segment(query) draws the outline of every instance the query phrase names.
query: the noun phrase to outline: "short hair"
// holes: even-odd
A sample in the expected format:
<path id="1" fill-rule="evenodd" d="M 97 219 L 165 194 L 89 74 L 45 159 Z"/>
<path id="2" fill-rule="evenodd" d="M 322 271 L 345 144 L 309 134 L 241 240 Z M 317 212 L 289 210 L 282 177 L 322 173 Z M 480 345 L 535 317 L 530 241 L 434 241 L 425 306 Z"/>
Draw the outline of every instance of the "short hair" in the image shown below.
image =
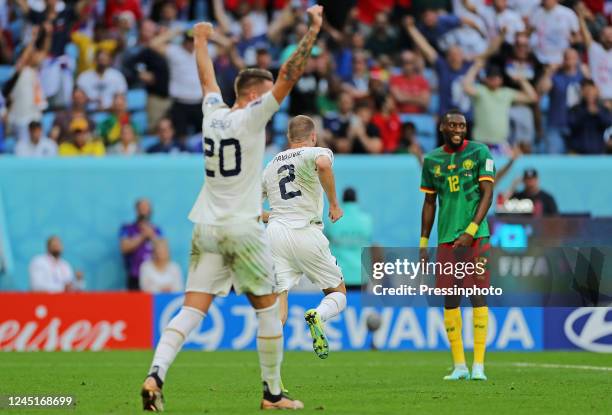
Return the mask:
<path id="1" fill-rule="evenodd" d="M 237 97 L 241 96 L 246 90 L 251 88 L 254 86 L 266 81 L 270 81 L 273 82 L 274 80 L 273 76 L 271 72 L 267 70 L 256 68 L 248 68 L 240 71 L 236 78 L 234 82 L 234 87 L 235 93 Z"/>
<path id="2" fill-rule="evenodd" d="M 593 80 L 586 78 L 584 78 L 580 83 L 581 88 L 583 88 L 587 86 L 591 86 L 595 87 L 596 86 Z"/>
<path id="3" fill-rule="evenodd" d="M 307 139 L 315 130 L 315 125 L 314 121 L 310 117 L 303 115 L 298 115 L 293 118 L 289 121 L 287 134 L 289 143 L 299 142 Z"/>
<path id="4" fill-rule="evenodd" d="M 343 195 L 343 202 L 347 203 L 348 202 L 356 202 L 357 200 L 357 196 L 356 191 L 351 187 L 349 187 L 344 190 Z"/>
<path id="5" fill-rule="evenodd" d="M 458 109 L 454 108 L 449 110 L 443 115 L 442 122 L 446 122 L 449 116 L 455 115 L 459 115 L 460 116 L 465 117 L 465 114 Z"/>

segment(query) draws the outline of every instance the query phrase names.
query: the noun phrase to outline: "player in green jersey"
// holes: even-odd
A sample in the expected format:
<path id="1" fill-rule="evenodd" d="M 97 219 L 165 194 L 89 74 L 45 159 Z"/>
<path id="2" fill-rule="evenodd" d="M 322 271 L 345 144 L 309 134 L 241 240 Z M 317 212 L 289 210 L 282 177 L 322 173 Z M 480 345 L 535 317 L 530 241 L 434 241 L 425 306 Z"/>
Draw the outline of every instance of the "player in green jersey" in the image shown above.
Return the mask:
<path id="1" fill-rule="evenodd" d="M 439 206 L 438 225 L 438 248 L 437 263 L 458 262 L 458 252 L 463 252 L 461 260 L 478 263 L 486 269 L 486 252 L 488 248 L 489 229 L 486 219 L 487 212 L 491 206 L 495 173 L 494 161 L 486 145 L 466 140 L 467 126 L 465 116 L 457 110 L 452 110 L 445 114 L 441 122 L 440 128 L 445 144 L 433 150 L 425 156 L 422 172 L 421 190 L 426 193 L 422 213 L 421 246 L 424 256 L 436 212 L 436 198 Z M 443 379 L 450 380 L 469 379 L 486 380 L 484 369 L 484 358 L 488 319 L 488 310 L 485 296 L 470 296 L 473 309 L 474 339 L 474 360 L 471 376 L 466 364 L 462 339 L 462 322 L 460 310 L 461 296 L 445 296 L 444 320 L 454 364 L 454 371 Z M 477 271 L 469 278 L 459 278 L 458 274 L 437 274 L 436 286 L 473 286 L 488 287 L 488 271 L 481 275 Z"/>

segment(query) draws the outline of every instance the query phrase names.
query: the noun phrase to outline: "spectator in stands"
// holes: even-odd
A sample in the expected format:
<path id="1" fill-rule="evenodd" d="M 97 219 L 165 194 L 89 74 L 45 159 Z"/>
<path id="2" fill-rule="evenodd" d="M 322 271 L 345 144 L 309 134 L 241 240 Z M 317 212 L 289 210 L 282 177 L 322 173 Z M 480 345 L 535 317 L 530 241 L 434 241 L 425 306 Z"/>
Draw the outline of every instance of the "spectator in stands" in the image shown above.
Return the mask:
<path id="1" fill-rule="evenodd" d="M 53 126 L 50 133 L 50 138 L 59 144 L 70 139 L 70 126 L 73 120 L 80 118 L 87 120 L 89 130 L 93 131 L 96 127 L 94 122 L 87 116 L 87 95 L 78 87 L 73 90 L 72 97 L 72 104 L 70 108 L 57 113 L 54 120 Z"/>
<path id="2" fill-rule="evenodd" d="M 376 14 L 372 30 L 366 42 L 365 48 L 369 50 L 374 58 L 378 58 L 381 54 L 388 55 L 396 54 L 398 46 L 397 41 L 397 36 L 393 27 L 389 21 L 388 14 L 384 12 L 380 12 Z"/>
<path id="3" fill-rule="evenodd" d="M 481 141 L 499 153 L 504 154 L 510 152 L 507 144 L 510 122 L 509 116 L 511 107 L 513 103 L 531 104 L 537 101 L 537 93 L 531 85 L 525 78 L 518 77 L 514 80 L 522 86 L 520 91 L 509 88 L 503 86 L 502 69 L 498 66 L 490 64 L 486 71 L 486 76 L 483 84 L 475 84 L 475 79 L 485 63 L 479 59 L 467 73 L 463 81 L 463 86 L 466 93 L 472 97 L 474 108 L 474 126 L 472 135 L 474 140 Z"/>
<path id="4" fill-rule="evenodd" d="M 151 46 L 151 42 L 155 38 L 157 30 L 156 24 L 150 20 L 144 20 L 140 27 L 140 43 L 132 55 L 126 57 L 124 67 L 129 81 L 133 83 L 141 83 L 147 91 L 147 100 L 146 107 L 149 130 L 153 131 L 161 118 L 165 116 L 171 105 L 171 101 L 169 97 L 169 81 L 170 77 L 168 63 L 165 57 L 153 48 Z"/>
<path id="5" fill-rule="evenodd" d="M 518 200 L 528 199 L 532 201 L 533 205 L 532 215 L 537 217 L 546 216 L 553 216 L 558 214 L 557 205 L 552 195 L 540 189 L 539 182 L 538 173 L 536 169 L 530 168 L 524 171 L 523 179 L 524 189 L 520 192 L 514 192 L 513 190 L 510 199 L 520 199 Z"/>
<path id="6" fill-rule="evenodd" d="M 514 44 L 512 45 L 505 44 L 500 53 L 492 59 L 495 64 L 502 65 L 504 73 L 504 86 L 514 89 L 521 89 L 521 85 L 513 79 L 524 78 L 534 86 L 536 85 L 536 81 L 541 77 L 543 70 L 543 65 L 539 63 L 530 46 L 529 34 L 526 32 L 520 32 L 516 34 Z M 539 106 L 535 105 L 513 104 L 510 110 L 510 123 L 511 127 L 509 141 L 513 144 L 517 143 L 528 147 L 535 141 L 536 133 L 536 129 L 539 129 L 540 110 Z"/>
<path id="7" fill-rule="evenodd" d="M 180 153 L 188 151 L 180 140 L 175 137 L 175 131 L 173 125 L 172 120 L 168 118 L 162 118 L 158 125 L 158 132 L 159 142 L 148 149 L 147 153 Z"/>
<path id="8" fill-rule="evenodd" d="M 48 238 L 47 243 L 47 253 L 36 256 L 32 259 L 29 266 L 30 287 L 31 291 L 53 293 L 79 291 L 83 289 L 83 275 L 81 271 L 74 272 L 72 267 L 67 261 L 62 258 L 63 248 L 62 242 L 59 237 L 54 235 Z"/>
<path id="9" fill-rule="evenodd" d="M 126 11 L 131 12 L 136 21 L 142 21 L 143 15 L 140 6 L 140 2 L 137 0 L 106 0 L 106 7 L 105 11 L 104 20 L 106 27 L 114 27 L 117 23 L 116 19 L 121 13 Z"/>
<path id="10" fill-rule="evenodd" d="M 121 254 L 123 254 L 127 277 L 126 283 L 128 290 L 140 290 L 140 273 L 141 265 L 147 260 L 151 258 L 153 251 L 153 243 L 162 236 L 162 230 L 151 222 L 152 210 L 151 203 L 145 198 L 136 200 L 135 208 L 137 217 L 135 222 L 122 225 L 119 232 Z"/>
<path id="11" fill-rule="evenodd" d="M 151 258 L 143 262 L 140 268 L 140 287 L 142 291 L 152 293 L 179 292 L 183 290 L 183 282 L 181 269 L 176 263 L 171 260 L 168 245 L 165 239 L 158 239 L 153 242 L 153 252 Z"/>
<path id="12" fill-rule="evenodd" d="M 111 67 L 112 56 L 103 49 L 99 49 L 96 53 L 95 58 L 95 69 L 87 70 L 77 77 L 77 86 L 84 91 L 88 99 L 88 106 L 90 110 L 99 111 L 105 111 L 110 109 L 113 99 L 116 94 L 125 94 L 127 91 L 127 83 L 122 73 L 116 69 Z"/>
<path id="13" fill-rule="evenodd" d="M 427 40 L 416 27 L 413 18 L 407 17 L 404 21 L 406 29 L 419 49 L 423 54 L 428 63 L 434 67 L 438 78 L 438 86 L 439 100 L 438 115 L 441 117 L 452 108 L 456 108 L 465 114 L 468 123 L 472 123 L 472 110 L 470 97 L 466 94 L 462 85 L 462 81 L 471 66 L 472 61 L 465 59 L 462 50 L 458 47 L 453 46 L 448 49 L 446 53 L 446 58 L 440 56 L 436 50 Z M 496 40 L 492 42 L 487 50 L 479 59 L 486 59 L 494 53 L 496 53 L 501 45 L 502 38 L 500 35 Z"/>
<path id="14" fill-rule="evenodd" d="M 587 27 L 585 20 L 585 12 L 584 6 L 581 2 L 577 7 L 579 18 L 582 37 L 588 53 L 589 64 L 592 77 L 600 92 L 601 98 L 605 101 L 608 108 L 612 110 L 612 26 L 608 25 L 602 29 L 600 36 L 600 42 L 594 41 L 592 36 Z"/>
<path id="15" fill-rule="evenodd" d="M 289 115 L 294 116 L 300 114 L 312 116 L 318 114 L 317 105 L 317 97 L 324 82 L 323 77 L 317 71 L 317 67 L 316 60 L 320 58 L 321 50 L 315 46 L 311 52 L 311 56 L 306 65 L 304 72 L 291 91 L 289 97 Z"/>
<path id="16" fill-rule="evenodd" d="M 15 65 L 15 72 L 3 90 L 8 103 L 8 120 L 10 128 L 18 140 L 23 139 L 28 139 L 28 126 L 31 121 L 40 121 L 42 117 L 42 112 L 47 106 L 47 102 L 42 89 L 39 73 L 40 64 L 45 57 L 47 51 L 38 49 L 34 46 L 39 33 L 38 27 L 32 30 L 32 40 L 25 48 Z"/>
<path id="17" fill-rule="evenodd" d="M 589 79 L 584 79 L 581 83 L 581 102 L 570 110 L 568 117 L 569 132 L 566 143 L 569 152 L 581 154 L 603 154 L 612 144 L 610 141 L 604 142 L 604 133 L 612 124 L 612 117 L 610 112 L 599 100 L 599 92 L 593 81 Z"/>
<path id="18" fill-rule="evenodd" d="M 356 51 L 353 52 L 352 72 L 348 78 L 344 79 L 343 90 L 349 93 L 353 98 L 357 100 L 369 97 L 369 85 L 370 75 L 368 67 L 368 55 L 363 51 Z"/>
<path id="19" fill-rule="evenodd" d="M 44 136 L 41 123 L 37 121 L 32 121 L 29 125 L 29 139 L 20 139 L 16 145 L 15 150 L 15 155 L 19 157 L 52 157 L 57 155 L 58 149 L 57 143 L 50 139 Z"/>
<path id="20" fill-rule="evenodd" d="M 98 125 L 99 135 L 103 140 L 106 147 L 113 145 L 119 141 L 121 133 L 121 129 L 126 125 L 131 125 L 133 130 L 135 127 L 130 119 L 130 114 L 127 109 L 127 104 L 125 94 L 119 93 L 114 96 L 110 115 Z"/>
<path id="21" fill-rule="evenodd" d="M 105 156 L 105 148 L 103 142 L 97 139 L 94 139 L 87 120 L 83 118 L 76 118 L 71 122 L 70 129 L 72 140 L 63 142 L 59 147 L 59 155 L 71 157 L 74 156 Z"/>
<path id="22" fill-rule="evenodd" d="M 101 23 L 97 23 L 93 30 L 93 37 L 91 37 L 84 31 L 74 31 L 71 35 L 71 41 L 78 47 L 78 54 L 76 72 L 77 76 L 88 70 L 95 69 L 95 56 L 98 50 L 103 50 L 112 56 L 119 46 L 117 40 L 112 38 L 105 26 Z"/>
<path id="23" fill-rule="evenodd" d="M 491 41 L 497 37 L 503 29 L 505 42 L 511 45 L 515 43 L 515 37 L 517 33 L 522 32 L 526 29 L 524 22 L 520 14 L 508 7 L 508 0 L 493 0 L 492 5 L 486 5 L 482 2 L 470 0 L 461 0 L 467 10 L 481 17 L 485 23 L 487 32 L 487 38 Z"/>
<path id="24" fill-rule="evenodd" d="M 169 42 L 181 32 L 177 30 L 169 30 L 159 35 L 151 41 L 151 47 L 167 59 L 170 73 L 169 92 L 172 102 L 170 110 L 170 117 L 179 137 L 184 138 L 190 134 L 200 133 L 202 126 L 202 112 L 201 105 L 202 95 L 194 53 L 194 44 L 192 29 L 182 33 L 182 41 L 180 46 Z"/>
<path id="25" fill-rule="evenodd" d="M 534 49 L 536 55 L 541 64 L 561 64 L 563 53 L 570 45 L 576 41 L 579 29 L 579 24 L 578 19 L 574 11 L 562 5 L 558 4 L 558 0 L 542 0 L 542 4 L 529 18 L 529 23 L 534 33 L 535 40 Z"/>
<path id="26" fill-rule="evenodd" d="M 565 153 L 565 136 L 567 136 L 568 120 L 568 113 L 570 108 L 578 104 L 580 100 L 580 83 L 588 74 L 581 66 L 578 53 L 575 49 L 569 48 L 564 53 L 563 63 L 560 67 L 556 65 L 549 65 L 544 72 L 544 74 L 538 83 L 538 92 L 540 95 L 549 94 L 549 104 L 548 113 L 546 119 L 546 128 L 545 139 L 546 153 L 551 154 L 560 154 Z"/>
<path id="27" fill-rule="evenodd" d="M 424 154 L 418 139 L 417 134 L 416 125 L 412 122 L 407 122 L 402 125 L 401 130 L 401 134 L 399 142 L 397 147 L 395 151 L 396 154 L 411 154 L 418 158 L 420 165 L 423 161 Z"/>
<path id="28" fill-rule="evenodd" d="M 344 213 L 343 219 L 332 226 L 325 226 L 325 232 L 330 242 L 330 248 L 338 263 L 343 272 L 344 279 L 347 286 L 358 286 L 362 284 L 361 276 L 362 262 L 362 252 L 363 248 L 371 246 L 372 242 L 373 228 L 371 215 L 367 213 L 359 206 L 356 191 L 350 187 L 345 189 L 343 193 L 342 206 Z"/>
<path id="29" fill-rule="evenodd" d="M 423 75 L 418 72 L 417 57 L 413 52 L 408 50 L 401 53 L 400 60 L 402 73 L 391 77 L 389 85 L 391 94 L 395 100 L 399 113 L 422 113 L 427 111 L 431 96 L 431 90 L 428 82 Z"/>
<path id="30" fill-rule="evenodd" d="M 385 96 L 377 96 L 375 100 L 376 112 L 372 118 L 372 123 L 379 129 L 384 151 L 386 153 L 391 153 L 397 150 L 402 134 L 402 126 L 399 114 L 396 109 L 395 101 L 392 96 L 387 95 Z"/>
<path id="31" fill-rule="evenodd" d="M 140 153 L 134 128 L 131 124 L 123 124 L 120 129 L 120 137 L 118 142 L 113 145 L 108 149 L 107 154 L 112 155 L 131 156 Z"/>
<path id="32" fill-rule="evenodd" d="M 353 110 L 354 104 L 354 100 L 348 92 L 340 92 L 338 99 L 338 111 L 331 111 L 326 114 L 323 119 L 323 128 L 322 141 L 329 147 L 335 150 L 335 142 L 338 140 L 346 140 L 348 137 L 348 129 L 352 119 L 354 116 Z"/>
<path id="33" fill-rule="evenodd" d="M 349 126 L 346 140 L 336 140 L 335 144 L 338 152 L 342 153 L 363 154 L 374 154 L 381 153 L 383 149 L 383 144 L 380 136 L 380 132 L 376 125 L 372 123 L 372 117 L 373 113 L 369 103 L 364 102 L 357 105 L 355 111 L 356 116 L 352 118 Z"/>
<path id="34" fill-rule="evenodd" d="M 83 0 L 68 2 L 53 0 L 48 0 L 43 2 L 25 1 L 17 1 L 16 3 L 22 10 L 27 17 L 28 21 L 33 25 L 41 25 L 48 21 L 51 25 L 52 39 L 50 47 L 50 54 L 54 57 L 58 57 L 63 55 L 67 44 L 70 42 L 72 29 L 74 25 L 87 7 L 90 0 Z"/>

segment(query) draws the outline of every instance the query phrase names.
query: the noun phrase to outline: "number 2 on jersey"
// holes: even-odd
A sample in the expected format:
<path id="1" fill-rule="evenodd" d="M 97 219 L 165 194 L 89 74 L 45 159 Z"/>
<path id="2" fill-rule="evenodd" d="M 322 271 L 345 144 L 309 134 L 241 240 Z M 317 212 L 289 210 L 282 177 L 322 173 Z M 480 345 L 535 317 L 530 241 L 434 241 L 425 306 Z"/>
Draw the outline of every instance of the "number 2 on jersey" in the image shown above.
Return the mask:
<path id="1" fill-rule="evenodd" d="M 454 176 L 449 176 L 448 179 L 449 184 L 450 192 L 455 192 L 459 191 L 459 179 L 458 175 L 452 175 Z"/>
<path id="2" fill-rule="evenodd" d="M 237 176 L 241 171 L 241 148 L 240 143 L 236 138 L 220 139 L 219 152 L 219 169 L 222 177 L 226 177 Z M 225 149 L 229 146 L 234 146 L 234 157 L 235 159 L 234 168 L 229 170 L 225 168 Z M 212 139 L 204 137 L 204 151 L 205 157 L 210 157 L 214 156 L 215 150 L 215 143 Z M 215 177 L 215 171 L 206 169 L 206 176 L 211 177 Z"/>
<path id="3" fill-rule="evenodd" d="M 293 164 L 289 165 L 284 165 L 279 168 L 277 172 L 279 175 L 288 169 L 288 175 L 282 178 L 279 182 L 279 186 L 281 194 L 281 198 L 284 200 L 292 199 L 293 198 L 302 195 L 301 190 L 295 191 L 287 191 L 286 186 L 287 183 L 292 183 L 295 179 L 295 168 Z"/>

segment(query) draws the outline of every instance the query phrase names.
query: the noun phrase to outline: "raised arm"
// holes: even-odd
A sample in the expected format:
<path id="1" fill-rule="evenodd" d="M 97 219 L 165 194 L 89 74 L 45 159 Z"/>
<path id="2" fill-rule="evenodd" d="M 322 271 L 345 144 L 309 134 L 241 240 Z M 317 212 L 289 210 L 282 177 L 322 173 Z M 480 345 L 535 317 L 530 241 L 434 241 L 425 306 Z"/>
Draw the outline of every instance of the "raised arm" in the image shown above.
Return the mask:
<path id="1" fill-rule="evenodd" d="M 159 34 L 151 40 L 149 46 L 160 54 L 165 55 L 167 46 L 170 41 L 175 37 L 181 34 L 184 30 L 177 28 L 173 29 L 169 29 Z"/>
<path id="2" fill-rule="evenodd" d="M 475 86 L 476 77 L 484 65 L 484 61 L 481 59 L 477 59 L 474 63 L 470 68 L 464 77 L 462 83 L 464 90 L 471 98 L 477 95 L 477 90 Z"/>
<path id="3" fill-rule="evenodd" d="M 322 187 L 327 197 L 329 204 L 329 217 L 332 222 L 335 222 L 343 216 L 343 211 L 339 205 L 336 193 L 335 180 L 333 172 L 331 159 L 326 156 L 319 156 L 315 162 L 317 169 L 317 173 Z"/>
<path id="4" fill-rule="evenodd" d="M 203 96 L 209 93 L 221 93 L 220 88 L 216 81 L 214 67 L 211 59 L 208 53 L 208 39 L 214 34 L 214 29 L 210 23 L 201 22 L 196 24 L 194 27 L 194 43 L 198 72 Z"/>
<path id="5" fill-rule="evenodd" d="M 514 77 L 513 80 L 519 84 L 521 88 L 521 90 L 517 92 L 513 100 L 513 103 L 518 104 L 532 104 L 538 101 L 538 95 L 535 89 L 527 79 L 523 77 Z"/>
<path id="6" fill-rule="evenodd" d="M 587 26 L 586 21 L 586 6 L 580 2 L 575 9 L 578 16 L 580 30 L 581 36 L 582 34 L 583 41 L 587 50 L 589 49 L 593 41 L 592 36 Z"/>
<path id="7" fill-rule="evenodd" d="M 414 18 L 410 16 L 407 16 L 404 21 L 404 25 L 407 31 L 415 43 L 418 48 L 424 56 L 427 61 L 432 65 L 434 64 L 438 57 L 438 53 L 437 52 L 422 34 L 416 26 L 415 23 Z"/>
<path id="8" fill-rule="evenodd" d="M 318 34 L 321 28 L 323 17 L 323 7 L 318 4 L 307 9 L 307 13 L 310 20 L 310 25 L 308 30 L 299 43 L 296 49 L 286 62 L 281 66 L 278 77 L 272 89 L 272 93 L 278 103 L 282 102 L 284 98 L 288 95 L 301 76 L 307 63 Z"/>

